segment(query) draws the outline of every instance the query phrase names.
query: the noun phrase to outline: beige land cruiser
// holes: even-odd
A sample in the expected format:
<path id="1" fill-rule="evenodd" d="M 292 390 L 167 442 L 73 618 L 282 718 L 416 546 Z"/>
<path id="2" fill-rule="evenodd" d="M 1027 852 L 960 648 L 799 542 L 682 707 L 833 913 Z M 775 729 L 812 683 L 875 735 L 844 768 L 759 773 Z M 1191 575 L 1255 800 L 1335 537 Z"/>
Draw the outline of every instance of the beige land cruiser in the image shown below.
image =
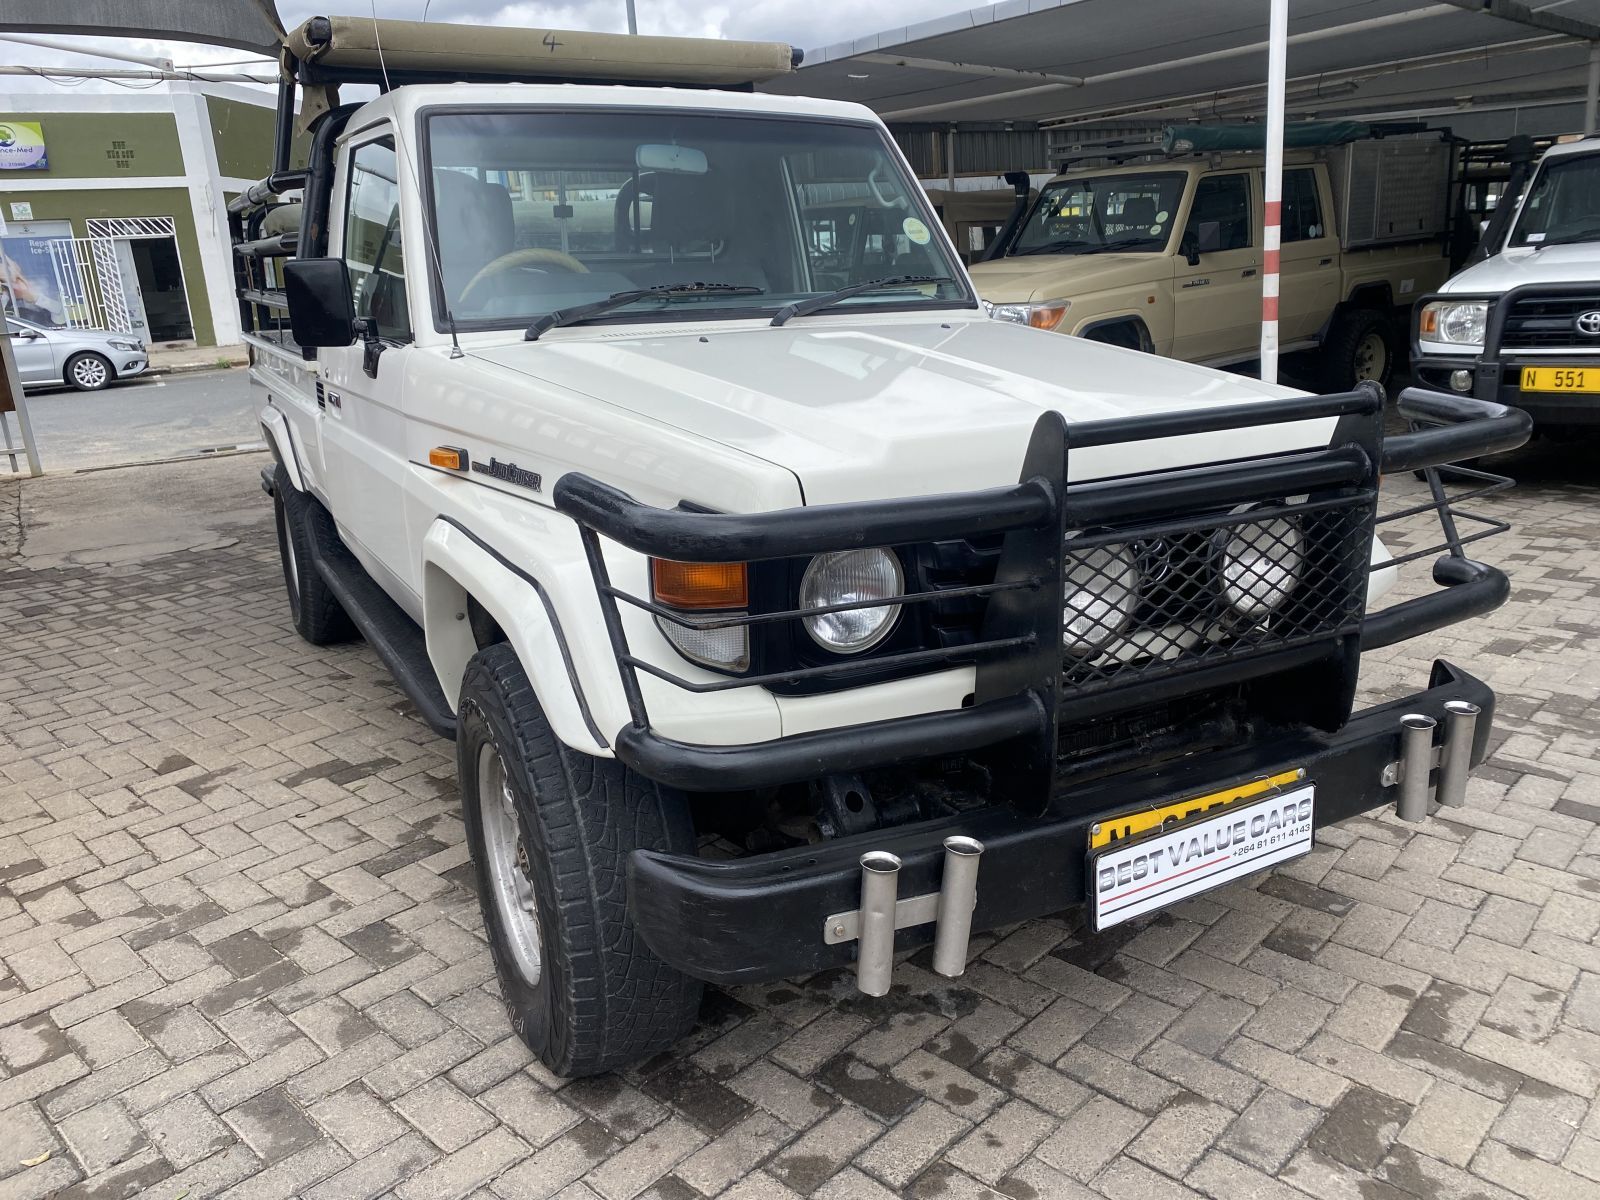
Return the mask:
<path id="1" fill-rule="evenodd" d="M 1051 180 L 986 260 L 970 268 L 974 282 L 997 318 L 1219 367 L 1249 360 L 1258 354 L 1264 257 L 1262 155 L 1250 152 L 1183 153 L 1197 138 L 1169 128 L 1163 144 L 1176 153 L 1145 154 L 1140 160 L 1064 173 Z M 1288 152 L 1283 175 L 1280 334 L 1283 351 L 1318 351 L 1321 385 L 1340 390 L 1369 379 L 1388 384 L 1398 343 L 1396 313 L 1443 282 L 1449 271 L 1444 245 L 1449 207 L 1450 143 L 1426 135 L 1353 140 L 1341 145 Z"/>

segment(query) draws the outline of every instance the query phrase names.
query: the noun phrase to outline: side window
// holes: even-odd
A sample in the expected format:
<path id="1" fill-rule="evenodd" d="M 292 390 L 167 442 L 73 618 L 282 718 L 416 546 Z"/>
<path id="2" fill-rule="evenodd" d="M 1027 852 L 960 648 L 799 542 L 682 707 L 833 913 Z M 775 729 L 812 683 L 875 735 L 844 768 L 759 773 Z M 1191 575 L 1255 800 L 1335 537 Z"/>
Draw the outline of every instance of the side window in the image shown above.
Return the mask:
<path id="1" fill-rule="evenodd" d="M 1321 238 L 1326 232 L 1320 208 L 1320 199 L 1315 169 L 1303 168 L 1284 172 L 1281 238 L 1282 243 Z"/>
<path id="2" fill-rule="evenodd" d="M 345 215 L 344 250 L 357 316 L 374 320 L 379 337 L 409 341 L 411 332 L 406 299 L 402 239 L 399 209 L 398 165 L 392 136 L 363 144 L 355 149 L 350 167 L 348 203 Z"/>
<path id="3" fill-rule="evenodd" d="M 1241 172 L 1206 176 L 1198 182 L 1184 235 L 1184 243 L 1191 243 L 1200 254 L 1246 248 L 1251 245 L 1252 218 L 1248 175 Z"/>

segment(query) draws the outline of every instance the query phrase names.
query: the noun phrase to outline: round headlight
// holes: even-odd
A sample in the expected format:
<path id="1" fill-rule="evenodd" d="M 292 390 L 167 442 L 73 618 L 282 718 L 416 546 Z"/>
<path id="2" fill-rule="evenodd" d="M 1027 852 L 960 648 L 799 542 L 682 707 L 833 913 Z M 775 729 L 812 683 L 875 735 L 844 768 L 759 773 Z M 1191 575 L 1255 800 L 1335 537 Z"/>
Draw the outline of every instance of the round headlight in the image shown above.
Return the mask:
<path id="1" fill-rule="evenodd" d="M 808 563 L 800 586 L 799 607 L 807 609 L 898 597 L 903 594 L 903 572 L 894 553 L 876 548 L 821 554 Z M 804 618 L 802 623 L 813 640 L 826 649 L 841 654 L 861 653 L 882 641 L 892 629 L 899 612 L 898 604 L 844 610 Z"/>
<path id="2" fill-rule="evenodd" d="M 1440 328 L 1444 340 L 1453 343 L 1473 345 L 1482 344 L 1485 336 L 1488 304 L 1484 303 L 1465 303 L 1447 307 L 1441 315 Z"/>
<path id="3" fill-rule="evenodd" d="M 1068 551 L 1071 561 L 1066 573 L 1063 601 L 1063 644 L 1067 653 L 1085 655 L 1097 650 L 1119 635 L 1132 619 L 1138 600 L 1139 571 L 1132 552 L 1126 547 L 1099 547 L 1074 555 L 1069 544 Z"/>
<path id="4" fill-rule="evenodd" d="M 1292 518 L 1281 517 L 1220 532 L 1217 539 L 1222 543 L 1220 569 L 1224 599 L 1234 610 L 1247 617 L 1260 618 L 1282 607 L 1300 582 L 1305 566 L 1305 537 L 1299 522 Z"/>

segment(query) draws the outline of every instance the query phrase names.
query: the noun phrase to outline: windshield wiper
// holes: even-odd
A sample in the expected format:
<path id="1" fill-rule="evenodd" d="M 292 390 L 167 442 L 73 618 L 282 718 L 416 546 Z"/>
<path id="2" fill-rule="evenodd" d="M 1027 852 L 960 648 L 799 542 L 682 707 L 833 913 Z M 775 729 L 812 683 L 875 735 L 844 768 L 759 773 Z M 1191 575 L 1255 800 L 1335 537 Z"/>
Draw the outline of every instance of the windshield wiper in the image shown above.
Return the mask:
<path id="1" fill-rule="evenodd" d="M 1084 251 L 1083 254 L 1088 255 L 1126 249 L 1142 243 L 1155 242 L 1159 247 L 1160 239 L 1147 236 L 1120 239 L 1094 246 Z"/>
<path id="2" fill-rule="evenodd" d="M 941 284 L 955 282 L 949 276 L 899 275 L 855 284 L 821 295 L 794 302 L 779 310 L 769 324 L 774 327 L 781 326 L 796 316 L 805 316 L 857 295 L 907 285 L 931 283 Z"/>
<path id="3" fill-rule="evenodd" d="M 1074 248 L 1091 246 L 1091 243 L 1079 240 L 1063 239 L 1023 249 L 1012 251 L 1012 256 L 1026 256 L 1047 253 L 1068 251 Z"/>
<path id="4" fill-rule="evenodd" d="M 525 340 L 534 341 L 551 329 L 583 322 L 639 300 L 655 297 L 666 299 L 682 295 L 763 295 L 765 290 L 757 286 L 699 282 L 667 284 L 616 292 L 598 301 L 550 311 L 535 319 L 525 330 Z"/>

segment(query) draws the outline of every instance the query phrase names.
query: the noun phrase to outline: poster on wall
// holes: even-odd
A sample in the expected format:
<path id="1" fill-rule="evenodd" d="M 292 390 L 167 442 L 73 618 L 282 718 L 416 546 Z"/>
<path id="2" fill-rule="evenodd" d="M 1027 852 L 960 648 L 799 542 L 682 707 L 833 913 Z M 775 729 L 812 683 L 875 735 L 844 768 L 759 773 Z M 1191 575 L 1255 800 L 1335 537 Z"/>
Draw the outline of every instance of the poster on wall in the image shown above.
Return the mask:
<path id="1" fill-rule="evenodd" d="M 49 165 L 42 126 L 36 122 L 14 121 L 0 121 L 0 171 L 11 170 L 47 170 Z"/>
<path id="2" fill-rule="evenodd" d="M 66 239 L 42 237 L 0 236 L 0 308 L 7 314 L 47 327 L 60 327 L 67 323 L 67 307 L 63 297 L 52 244 Z"/>

